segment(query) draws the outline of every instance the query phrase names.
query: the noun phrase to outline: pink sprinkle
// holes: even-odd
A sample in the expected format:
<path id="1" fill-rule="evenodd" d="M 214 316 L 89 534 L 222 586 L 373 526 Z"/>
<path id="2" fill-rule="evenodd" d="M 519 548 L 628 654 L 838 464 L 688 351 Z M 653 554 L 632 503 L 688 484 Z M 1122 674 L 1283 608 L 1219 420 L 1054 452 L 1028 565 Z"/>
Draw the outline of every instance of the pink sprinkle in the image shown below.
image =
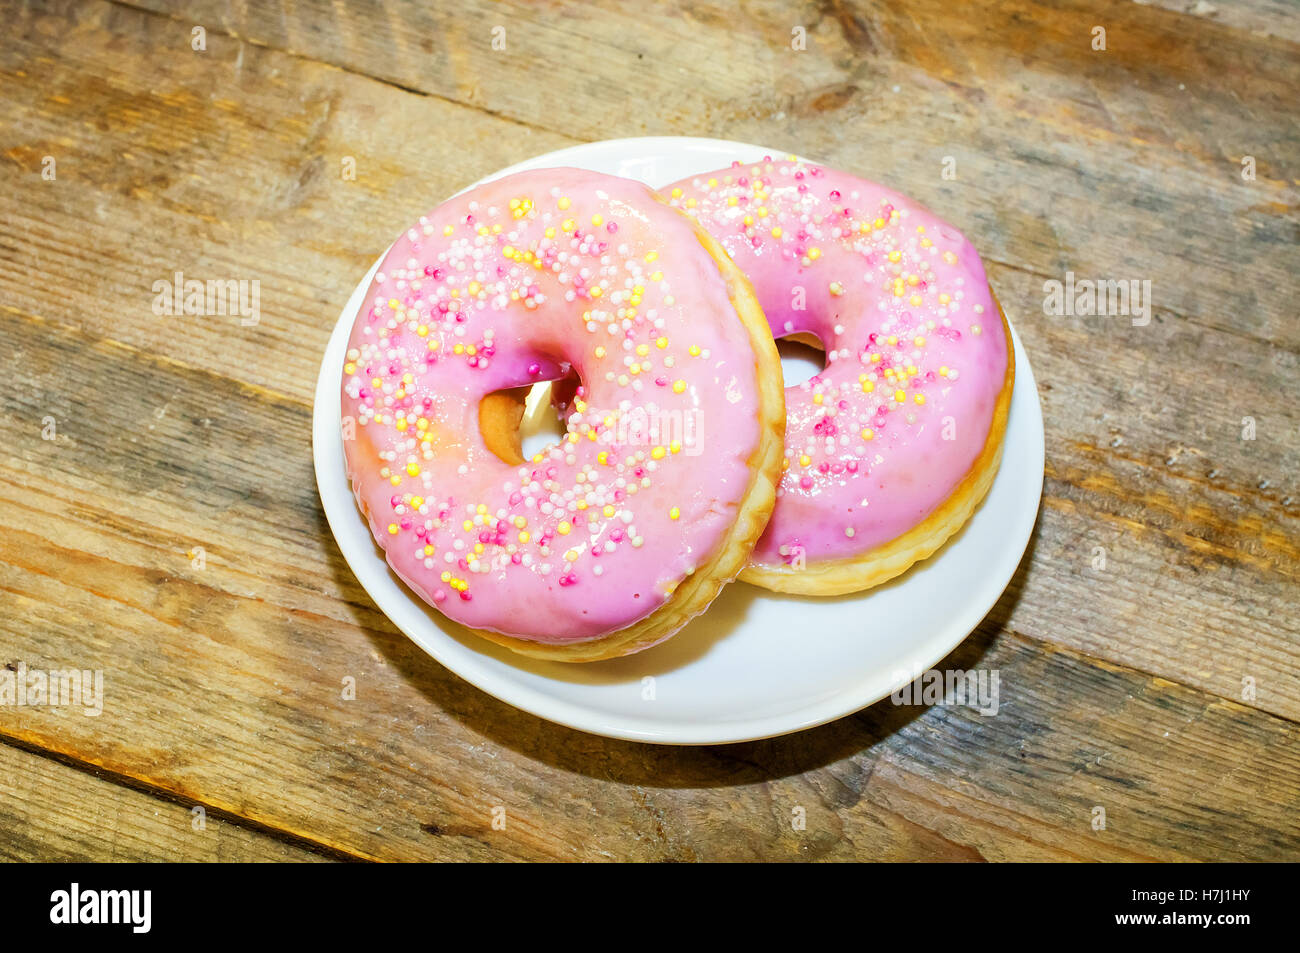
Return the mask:
<path id="1" fill-rule="evenodd" d="M 813 485 L 814 481 L 810 476 L 804 475 L 800 480 L 800 486 L 804 489 L 810 489 Z"/>
<path id="2" fill-rule="evenodd" d="M 446 597 L 446 592 L 442 588 L 435 591 L 433 598 L 435 602 L 438 603 L 445 601 Z"/>
<path id="3" fill-rule="evenodd" d="M 471 601 L 472 597 L 468 590 L 460 591 L 460 598 L 464 601 Z"/>

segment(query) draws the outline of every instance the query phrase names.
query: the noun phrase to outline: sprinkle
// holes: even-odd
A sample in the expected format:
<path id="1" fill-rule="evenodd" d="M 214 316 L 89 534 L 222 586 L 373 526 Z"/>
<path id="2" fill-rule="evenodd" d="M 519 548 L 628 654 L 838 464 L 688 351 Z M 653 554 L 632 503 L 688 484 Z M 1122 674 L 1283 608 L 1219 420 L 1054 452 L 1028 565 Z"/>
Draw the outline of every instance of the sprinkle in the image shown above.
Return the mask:
<path id="1" fill-rule="evenodd" d="M 678 520 L 680 516 L 680 511 L 678 507 L 674 506 L 669 511 L 669 515 L 670 519 L 674 520 Z"/>

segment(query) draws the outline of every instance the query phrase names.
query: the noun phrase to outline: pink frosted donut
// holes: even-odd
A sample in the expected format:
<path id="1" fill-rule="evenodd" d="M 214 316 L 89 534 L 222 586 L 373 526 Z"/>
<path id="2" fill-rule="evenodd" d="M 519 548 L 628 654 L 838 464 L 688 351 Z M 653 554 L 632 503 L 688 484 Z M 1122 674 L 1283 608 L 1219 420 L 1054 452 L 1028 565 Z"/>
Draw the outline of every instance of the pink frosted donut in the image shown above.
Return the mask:
<path id="1" fill-rule="evenodd" d="M 770 512 L 779 473 L 784 415 L 777 353 L 748 283 L 703 229 L 637 182 L 573 169 L 552 169 L 509 175 L 447 201 L 408 229 L 385 255 L 352 329 L 341 380 L 346 456 L 355 495 L 391 567 L 416 594 L 456 622 L 525 654 L 577 662 L 629 653 L 666 638 L 708 605 L 722 584 L 740 572 Z M 518 454 L 518 401 L 499 392 L 552 380 L 566 381 L 566 437 L 526 461 Z"/>
<path id="2" fill-rule="evenodd" d="M 877 585 L 931 554 L 965 522 L 989 488 L 998 465 L 1014 376 L 1009 330 L 992 295 L 977 251 L 957 230 L 905 196 L 868 181 L 790 157 L 731 167 L 683 180 L 664 190 L 673 205 L 694 216 L 717 238 L 752 281 L 775 337 L 813 336 L 826 351 L 825 371 L 786 390 L 787 424 L 784 469 L 774 513 L 741 578 L 776 590 L 823 594 L 849 592 Z"/>

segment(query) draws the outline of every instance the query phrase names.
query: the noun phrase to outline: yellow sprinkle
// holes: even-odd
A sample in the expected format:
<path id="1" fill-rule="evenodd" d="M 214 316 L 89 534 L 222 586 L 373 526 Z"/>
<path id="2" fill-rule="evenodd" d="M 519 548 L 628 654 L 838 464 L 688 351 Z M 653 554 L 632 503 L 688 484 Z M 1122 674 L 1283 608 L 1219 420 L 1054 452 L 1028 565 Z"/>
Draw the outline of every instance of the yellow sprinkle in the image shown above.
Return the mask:
<path id="1" fill-rule="evenodd" d="M 655 341 L 657 348 L 662 349 L 666 348 L 669 343 L 667 337 L 661 336 Z"/>
<path id="2" fill-rule="evenodd" d="M 671 190 L 671 197 L 675 198 L 679 198 L 682 196 L 683 192 L 679 186 Z"/>
<path id="3" fill-rule="evenodd" d="M 411 476 L 417 476 L 420 472 L 418 464 L 413 463 L 409 463 L 406 468 L 407 473 Z"/>
<path id="4" fill-rule="evenodd" d="M 901 259 L 902 255 L 901 251 L 895 250 L 889 253 L 888 260 L 892 263 L 897 263 Z"/>
<path id="5" fill-rule="evenodd" d="M 670 519 L 675 520 L 679 519 L 680 515 L 680 511 L 679 508 L 674 506 L 670 509 L 669 513 Z"/>
<path id="6" fill-rule="evenodd" d="M 778 226 L 771 229 L 771 233 L 772 237 L 777 238 L 781 238 L 783 233 L 782 228 Z"/>
<path id="7" fill-rule="evenodd" d="M 919 405 L 923 405 L 925 402 L 925 398 L 923 394 L 918 393 L 914 397 L 914 402 Z"/>
<path id="8" fill-rule="evenodd" d="M 874 438 L 874 431 L 870 428 L 864 428 L 861 432 L 861 436 L 864 440 L 869 441 Z"/>
<path id="9" fill-rule="evenodd" d="M 530 533 L 526 531 L 523 531 L 518 534 L 518 542 L 525 544 L 530 541 L 531 537 Z"/>
<path id="10" fill-rule="evenodd" d="M 697 345 L 691 345 L 688 349 L 689 356 L 698 357 L 701 353 L 701 348 Z"/>
<path id="11" fill-rule="evenodd" d="M 925 345 L 926 341 L 925 337 L 921 335 L 917 335 L 914 339 L 913 342 L 916 347 L 922 347 Z"/>
<path id="12" fill-rule="evenodd" d="M 604 358 L 607 352 L 605 347 L 602 344 L 594 349 L 594 355 L 598 358 Z"/>
<path id="13" fill-rule="evenodd" d="M 813 396 L 813 403 L 816 405 L 821 405 L 823 402 L 823 394 L 818 393 Z"/>
<path id="14" fill-rule="evenodd" d="M 454 227 L 452 225 L 448 225 L 444 227 L 443 233 L 446 237 L 452 235 L 454 231 Z"/>
<path id="15" fill-rule="evenodd" d="M 565 196 L 558 199 L 557 206 L 560 210 L 567 210 L 571 204 L 571 200 L 566 196 Z"/>
<path id="16" fill-rule="evenodd" d="M 434 554 L 435 550 L 432 545 L 426 544 L 423 551 L 426 556 L 430 556 Z"/>
<path id="17" fill-rule="evenodd" d="M 395 535 L 399 532 L 399 528 L 398 524 L 394 523 L 390 523 L 387 528 L 389 534 Z"/>
<path id="18" fill-rule="evenodd" d="M 896 389 L 894 396 L 896 401 L 900 403 L 904 402 L 906 397 L 905 391 L 901 389 Z"/>
<path id="19" fill-rule="evenodd" d="M 673 383 L 673 391 L 678 394 L 682 393 L 687 389 L 687 385 L 685 381 L 681 379 L 679 379 Z"/>
<path id="20" fill-rule="evenodd" d="M 572 526 L 568 521 L 563 521 L 558 524 L 557 530 L 560 535 L 567 535 L 571 532 Z"/>
<path id="21" fill-rule="evenodd" d="M 612 517 L 615 515 L 616 511 L 615 507 L 611 505 L 605 505 L 602 511 L 605 517 Z"/>
<path id="22" fill-rule="evenodd" d="M 809 249 L 807 253 L 807 257 L 812 260 L 815 260 L 819 258 L 821 254 L 821 249 L 814 247 Z"/>
<path id="23" fill-rule="evenodd" d="M 593 226 L 600 226 L 603 222 L 603 218 L 600 214 L 596 214 L 591 217 L 591 222 Z"/>
<path id="24" fill-rule="evenodd" d="M 602 288 L 599 286 L 595 286 L 590 289 L 590 293 L 593 298 L 598 298 L 602 296 L 603 292 Z"/>
<path id="25" fill-rule="evenodd" d="M 799 462 L 801 466 L 806 467 L 811 464 L 811 460 L 810 456 L 806 455 L 800 455 Z"/>
<path id="26" fill-rule="evenodd" d="M 651 454 L 652 458 L 656 460 L 663 459 L 666 453 L 665 448 L 661 446 L 657 446 L 652 449 Z"/>

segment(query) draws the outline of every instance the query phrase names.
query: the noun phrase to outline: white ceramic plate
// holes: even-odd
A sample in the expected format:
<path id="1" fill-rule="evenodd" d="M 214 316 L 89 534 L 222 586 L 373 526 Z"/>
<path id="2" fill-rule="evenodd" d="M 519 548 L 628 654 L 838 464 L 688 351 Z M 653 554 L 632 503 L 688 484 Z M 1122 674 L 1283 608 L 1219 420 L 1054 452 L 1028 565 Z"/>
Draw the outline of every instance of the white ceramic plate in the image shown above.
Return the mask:
<path id="1" fill-rule="evenodd" d="M 313 438 L 316 475 L 326 515 L 344 557 L 373 600 L 404 633 L 447 668 L 501 700 L 552 721 L 605 736 L 664 744 L 726 743 L 768 737 L 824 724 L 874 703 L 945 657 L 982 620 L 1007 586 L 1030 538 L 1040 500 L 1044 466 L 1043 423 L 1033 375 L 1022 345 L 1015 333 L 1016 379 L 1001 467 L 990 493 L 965 529 L 936 555 L 892 582 L 863 594 L 830 598 L 782 596 L 739 583 L 726 587 L 710 609 L 669 641 L 635 656 L 573 666 L 532 660 L 460 632 L 406 588 L 388 567 L 354 501 L 346 476 L 340 426 L 341 367 L 351 326 L 379 262 L 359 283 L 337 323 L 324 356 L 315 398 Z M 489 179 L 528 169 L 569 165 L 636 179 L 656 187 L 739 160 L 754 161 L 779 151 L 729 141 L 688 138 L 639 138 L 592 143 L 549 153 L 493 174 Z M 430 195 L 430 208 L 442 198 Z"/>

